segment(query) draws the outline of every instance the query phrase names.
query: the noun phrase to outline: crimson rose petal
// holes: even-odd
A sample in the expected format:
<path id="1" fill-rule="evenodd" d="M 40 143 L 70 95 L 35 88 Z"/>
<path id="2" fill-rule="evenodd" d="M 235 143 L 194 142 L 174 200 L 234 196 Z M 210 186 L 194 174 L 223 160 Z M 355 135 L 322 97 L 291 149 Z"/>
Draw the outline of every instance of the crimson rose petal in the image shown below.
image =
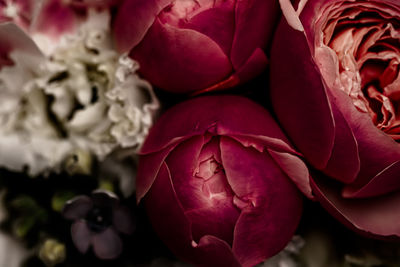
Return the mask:
<path id="1" fill-rule="evenodd" d="M 322 1 L 318 0 L 298 1 L 297 11 L 291 6 L 290 1 L 280 0 L 282 8 L 287 20 L 283 19 L 278 28 L 272 49 L 271 68 L 271 97 L 275 112 L 282 125 L 295 144 L 311 164 L 326 174 L 316 176 L 311 179 L 313 191 L 317 199 L 342 222 L 359 232 L 368 233 L 373 236 L 399 236 L 400 229 L 397 223 L 399 214 L 398 208 L 400 157 L 399 135 L 398 127 L 400 119 L 399 112 L 398 86 L 400 78 L 398 64 L 400 52 L 400 5 L 398 1 L 388 0 L 354 1 L 334 0 Z M 338 181 L 327 183 L 325 175 L 333 179 Z"/>

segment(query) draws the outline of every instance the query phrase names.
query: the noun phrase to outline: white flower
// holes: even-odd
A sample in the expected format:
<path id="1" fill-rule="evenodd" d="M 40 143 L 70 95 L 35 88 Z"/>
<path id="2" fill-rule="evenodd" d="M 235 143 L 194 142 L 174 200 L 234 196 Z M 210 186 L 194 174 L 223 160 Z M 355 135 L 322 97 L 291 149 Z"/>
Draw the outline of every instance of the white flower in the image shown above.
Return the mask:
<path id="1" fill-rule="evenodd" d="M 42 54 L 36 50 L 32 40 L 20 31 L 13 29 L 34 48 L 28 49 L 17 49 L 9 55 L 15 64 L 3 67 L 0 71 L 0 166 L 16 171 L 21 171 L 27 168 L 29 174 L 33 176 L 51 171 L 60 171 L 67 158 L 79 151 L 88 151 L 99 160 L 103 160 L 114 151 L 120 149 L 139 149 L 152 125 L 154 115 L 160 106 L 150 84 L 139 77 L 136 72 L 140 66 L 126 55 L 119 55 L 113 48 L 110 41 L 109 16 L 107 12 L 99 13 L 91 11 L 87 22 L 81 25 L 77 32 L 63 36 L 58 42 L 54 43 L 44 35 L 37 34 L 32 36 L 39 48 L 45 49 Z M 1 27 L 6 27 L 13 28 L 11 24 Z"/>

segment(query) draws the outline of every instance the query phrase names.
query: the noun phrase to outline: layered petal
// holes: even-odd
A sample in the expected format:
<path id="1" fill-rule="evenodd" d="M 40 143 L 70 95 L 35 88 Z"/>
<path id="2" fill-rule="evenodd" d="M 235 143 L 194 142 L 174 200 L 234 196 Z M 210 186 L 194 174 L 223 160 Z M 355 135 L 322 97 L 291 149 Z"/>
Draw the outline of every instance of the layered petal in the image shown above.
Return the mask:
<path id="1" fill-rule="evenodd" d="M 246 98 L 238 96 L 226 95 L 221 97 L 215 96 L 207 96 L 192 99 L 176 105 L 161 116 L 150 132 L 147 140 L 143 146 L 141 153 L 145 154 L 159 150 L 174 141 L 186 137 L 203 134 L 207 132 L 220 135 L 239 136 L 243 136 L 248 135 L 250 140 L 267 137 L 267 139 L 274 140 L 289 150 L 290 146 L 285 144 L 286 138 L 279 127 L 271 116 L 265 109 Z"/>
<path id="2" fill-rule="evenodd" d="M 285 246 L 292 236 L 296 228 L 300 218 L 302 209 L 302 202 L 300 194 L 285 174 L 267 153 L 262 153 L 252 148 L 245 148 L 235 141 L 229 138 L 221 137 L 221 157 L 228 181 L 239 200 L 236 201 L 241 203 L 242 211 L 235 228 L 233 251 L 243 266 L 252 266 L 280 251 Z"/>
<path id="3" fill-rule="evenodd" d="M 138 177 L 141 177 L 136 180 L 136 197 L 138 202 L 143 198 L 148 191 L 152 185 L 161 167 L 169 153 L 173 150 L 175 146 L 180 143 L 176 143 L 173 145 L 171 145 L 162 151 L 158 153 L 144 154 L 140 157 L 139 162 L 137 174 Z M 147 139 L 150 140 L 152 139 Z"/>
<path id="4" fill-rule="evenodd" d="M 310 0 L 299 2 L 306 5 L 300 7 L 298 12 L 304 32 L 297 32 L 298 37 L 303 35 L 304 51 L 310 52 L 309 59 L 297 58 L 298 63 L 305 60 L 316 69 L 317 75 L 307 69 L 297 68 L 301 74 L 321 82 L 320 87 L 307 84 L 312 90 L 314 95 L 320 95 L 321 88 L 326 88 L 324 95 L 328 97 L 334 121 L 334 136 L 332 150 L 326 165 L 315 164 L 314 159 L 296 140 L 299 136 L 294 130 L 288 129 L 289 136 L 314 166 L 326 174 L 317 174 L 311 181 L 313 192 L 318 200 L 334 215 L 345 224 L 356 231 L 375 237 L 384 236 L 399 236 L 399 228 L 394 222 L 398 220 L 399 185 L 398 181 L 400 145 L 394 140 L 397 130 L 397 91 L 393 89 L 397 83 L 398 33 L 396 29 L 400 15 L 400 5 L 398 1 L 361 1 L 357 2 L 332 0 L 324 1 Z M 303 117 L 302 123 L 314 118 L 310 113 L 293 116 L 293 120 Z M 285 34 L 291 36 L 294 29 L 282 28 L 278 36 Z M 279 119 L 284 111 L 277 111 Z M 283 127 L 287 127 L 285 123 L 287 119 L 284 115 Z M 304 94 L 304 87 L 297 92 Z M 277 71 L 286 70 L 283 65 Z"/>
<path id="5" fill-rule="evenodd" d="M 193 238 L 197 243 L 204 235 L 212 235 L 232 245 L 234 226 L 239 215 L 239 211 L 233 204 L 233 194 L 226 180 L 225 174 L 220 164 L 219 137 L 213 137 L 209 142 L 205 143 L 203 136 L 198 136 L 180 144 L 169 156 L 166 161 L 172 175 L 172 179 L 175 191 L 188 219 L 191 224 Z"/>
<path id="6" fill-rule="evenodd" d="M 242 266 L 237 259 L 233 254 L 231 249 L 229 245 L 225 242 L 213 236 L 208 235 L 203 237 L 202 237 L 197 247 L 196 256 L 198 260 L 198 266 L 207 267 L 211 266 L 232 267 L 238 267 Z"/>
<path id="7" fill-rule="evenodd" d="M 334 91 L 335 99 L 335 103 L 339 108 L 347 119 L 349 125 L 352 129 L 358 145 L 360 161 L 360 171 L 355 181 L 351 184 L 347 190 L 355 192 L 357 191 L 370 182 L 372 178 L 376 176 L 380 173 L 384 174 L 383 170 L 397 161 L 400 160 L 400 153 L 399 144 L 395 142 L 392 138 L 375 127 L 368 114 L 359 112 L 351 102 L 351 101 L 342 91 Z M 375 195 L 383 194 L 388 192 L 389 187 L 378 187 L 375 188 Z M 395 177 L 389 177 L 386 175 L 384 179 L 395 179 Z M 391 191 L 398 189 L 398 187 L 393 187 Z"/>
<path id="8" fill-rule="evenodd" d="M 148 215 L 152 223 L 155 230 L 162 240 L 168 240 L 167 246 L 178 256 L 190 258 L 192 251 L 192 239 L 190 226 L 189 222 L 184 214 L 184 211 L 178 199 L 172 184 L 171 175 L 167 165 L 163 163 L 153 185 L 146 196 L 145 203 L 148 211 Z M 159 192 L 163 192 L 161 198 Z"/>
<path id="9" fill-rule="evenodd" d="M 294 143 L 304 155 L 312 165 L 318 168 L 324 168 L 327 164 L 331 155 L 333 147 L 335 134 L 334 121 L 333 116 L 321 76 L 315 66 L 307 43 L 303 33 L 295 30 L 288 25 L 283 19 L 277 29 L 272 49 L 271 58 L 271 98 L 274 109 L 278 117 L 280 122 Z"/>
<path id="10" fill-rule="evenodd" d="M 137 45 L 144 37 L 151 26 L 154 22 L 157 16 L 166 6 L 170 4 L 173 0 L 138 0 L 134 1 L 123 1 L 118 10 L 113 27 L 114 36 L 117 48 L 122 52 L 127 52 Z"/>
<path id="11" fill-rule="evenodd" d="M 257 49 L 265 50 L 272 39 L 272 35 L 276 27 L 277 21 L 279 17 L 278 7 L 278 1 L 251 0 L 251 1 L 241 0 L 236 1 L 235 20 L 236 24 L 234 37 L 230 57 L 235 70 L 240 70 L 243 66 Z M 250 29 L 256 29 L 254 30 L 248 30 Z"/>
<path id="12" fill-rule="evenodd" d="M 147 33 L 145 38 L 136 46 L 130 51 L 130 56 L 140 62 L 141 65 L 140 72 L 155 85 L 173 92 L 184 92 L 193 91 L 207 87 L 228 77 L 232 70 L 231 64 L 228 58 L 218 44 L 207 36 L 196 31 L 188 29 L 180 29 L 166 24 L 162 24 L 158 18 Z M 155 44 L 159 48 L 154 48 Z M 170 62 L 174 62 L 173 67 Z"/>
<path id="13" fill-rule="evenodd" d="M 231 1 L 225 1 L 217 7 L 212 8 L 199 13 L 193 17 L 186 23 L 180 26 L 183 28 L 191 29 L 199 32 L 207 36 L 217 43 L 225 54 L 228 55 L 230 54 L 235 27 L 234 9 L 235 1 L 229 0 Z"/>
<path id="14" fill-rule="evenodd" d="M 346 199 L 341 196 L 340 185 L 325 178 L 328 177 L 321 177 L 321 179 L 312 180 L 313 190 L 317 198 L 325 208 L 333 214 L 336 218 L 349 227 L 359 232 L 375 237 L 383 236 L 385 237 L 392 238 L 400 236 L 400 228 L 398 223 L 394 223 L 400 220 L 400 195 L 398 192 L 379 197 L 364 199 Z"/>
<path id="15" fill-rule="evenodd" d="M 199 243 L 194 242 L 191 236 L 191 226 L 185 215 L 182 207 L 173 188 L 170 173 L 166 164 L 163 164 L 159 174 L 153 186 L 146 197 L 145 202 L 149 212 L 149 216 L 159 236 L 164 240 L 168 240 L 167 244 L 172 251 L 179 257 L 203 266 L 209 266 L 215 263 L 220 263 L 216 266 L 240 266 L 227 243 L 215 237 L 209 236 L 205 236 L 200 239 Z M 161 199 L 159 192 L 163 192 L 163 196 Z M 171 221 L 165 221 L 167 217 Z"/>
<path id="16" fill-rule="evenodd" d="M 304 195 L 311 199 L 315 199 L 312 193 L 312 189 L 310 183 L 310 175 L 307 167 L 303 160 L 297 156 L 286 152 L 279 152 L 271 149 L 267 149 L 268 152 L 275 161 L 286 174 L 297 186 Z"/>
<path id="17" fill-rule="evenodd" d="M 117 46 L 121 52 L 131 51 L 130 56 L 138 60 L 142 67 L 141 71 L 144 76 L 160 88 L 176 93 L 202 93 L 210 91 L 226 89 L 247 81 L 259 74 L 265 69 L 267 62 L 264 50 L 270 41 L 279 14 L 277 1 L 264 1 L 260 0 L 244 1 L 229 0 L 221 1 L 204 1 L 188 0 L 184 1 L 158 0 L 145 1 L 141 0 L 131 0 L 123 3 L 116 17 L 114 25 L 115 39 Z"/>
<path id="18" fill-rule="evenodd" d="M 331 156 L 326 167 L 325 167 L 323 171 L 330 176 L 340 181 L 348 184 L 354 181 L 359 173 L 360 167 L 360 163 L 358 145 L 357 141 L 348 123 L 343 115 L 333 102 L 331 105 L 335 120 L 335 134 L 334 145 Z"/>

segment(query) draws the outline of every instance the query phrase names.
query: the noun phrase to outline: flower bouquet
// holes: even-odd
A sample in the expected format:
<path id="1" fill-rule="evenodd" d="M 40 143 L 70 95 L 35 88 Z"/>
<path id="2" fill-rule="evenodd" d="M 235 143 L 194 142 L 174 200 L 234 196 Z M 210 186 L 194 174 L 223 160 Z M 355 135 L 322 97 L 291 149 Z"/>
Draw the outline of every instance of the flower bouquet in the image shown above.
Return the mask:
<path id="1" fill-rule="evenodd" d="M 392 0 L 28 0 L 0 0 L 0 265 L 9 267 L 98 266 L 315 267 L 400 266 L 400 107 L 400 2 Z"/>

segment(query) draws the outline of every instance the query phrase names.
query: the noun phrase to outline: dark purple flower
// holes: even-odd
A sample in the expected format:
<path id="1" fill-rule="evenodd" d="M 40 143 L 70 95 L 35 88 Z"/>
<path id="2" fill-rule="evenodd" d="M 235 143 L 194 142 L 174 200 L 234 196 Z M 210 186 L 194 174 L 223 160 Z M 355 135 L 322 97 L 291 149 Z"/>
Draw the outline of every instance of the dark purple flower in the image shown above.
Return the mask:
<path id="1" fill-rule="evenodd" d="M 315 197 L 333 214 L 345 224 L 357 231 L 376 236 L 391 236 L 400 237 L 400 168 L 400 77 L 399 73 L 400 57 L 400 2 L 396 0 L 362 0 L 358 1 L 336 0 L 306 0 L 297 1 L 294 9 L 289 0 L 280 0 L 285 17 L 279 25 L 275 36 L 271 54 L 271 98 L 276 115 L 288 135 L 310 164 L 322 171 L 325 175 L 316 175 L 307 184 L 312 187 Z"/>
<path id="2" fill-rule="evenodd" d="M 84 195 L 78 196 L 68 201 L 65 205 L 62 212 L 65 218 L 69 219 L 74 221 L 71 228 L 71 234 L 73 242 L 78 250 L 82 253 L 86 253 L 92 244 L 95 256 L 101 259 L 112 259 L 118 257 L 122 250 L 122 242 L 119 233 L 130 234 L 134 231 L 134 221 L 130 212 L 126 207 L 120 206 L 118 197 L 109 191 L 98 190 L 93 192 L 90 197 Z"/>

